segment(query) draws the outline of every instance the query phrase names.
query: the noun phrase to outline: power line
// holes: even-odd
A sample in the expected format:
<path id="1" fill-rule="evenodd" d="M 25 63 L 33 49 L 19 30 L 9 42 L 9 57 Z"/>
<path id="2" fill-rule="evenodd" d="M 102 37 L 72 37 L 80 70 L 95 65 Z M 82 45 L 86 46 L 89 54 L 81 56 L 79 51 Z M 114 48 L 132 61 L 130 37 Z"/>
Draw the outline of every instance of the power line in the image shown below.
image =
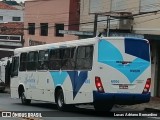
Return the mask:
<path id="1" fill-rule="evenodd" d="M 68 25 L 64 25 L 67 26 L 78 25 L 89 24 L 94 22 L 86 22 L 84 23 L 74 24 Z M 108 20 L 103 20 L 101 21 L 96 21 L 99 22 L 106 21 Z M 133 16 L 141 15 L 143 14 L 137 14 Z M 56 27 L 54 26 L 48 26 L 51 27 Z M 153 11 L 156 12 L 160 12 L 158 11 Z M 146 13 L 144 14 L 148 14 L 150 13 Z M 37 27 L 37 28 L 41 28 L 39 27 L 41 26 Z M 149 12 L 152 13 L 154 12 Z M 28 28 L 23 28 L 26 29 Z M 113 18 L 112 20 L 114 20 Z M 67 20 L 66 22 L 68 22 Z"/>
<path id="2" fill-rule="evenodd" d="M 64 14 L 68 14 L 68 12 L 64 13 L 55 13 L 59 15 Z M 64 19 L 62 17 L 58 17 L 61 19 L 61 18 Z M 151 4 L 149 5 L 153 5 L 155 4 Z M 147 4 L 146 6 L 148 6 Z M 43 15 L 45 15 L 44 13 Z M 135 3 L 135 2 L 134 1 L 134 3 Z M 123 10 L 124 10 L 124 9 L 123 8 Z M 28 17 L 27 16 L 27 18 L 28 18 Z M 54 17 L 54 19 L 55 19 L 55 18 Z M 85 20 L 86 20 L 86 19 L 85 18 Z"/>
<path id="3" fill-rule="evenodd" d="M 146 20 L 139 22 L 133 23 L 135 24 L 139 24 L 143 23 L 154 20 L 159 19 L 160 19 L 160 16 L 158 17 Z"/>
<path id="4" fill-rule="evenodd" d="M 63 26 L 73 26 L 80 25 L 91 24 L 92 23 L 93 24 L 95 22 L 91 21 L 89 22 L 84 22 L 76 24 L 67 24 Z M 146 22 L 152 20 L 160 18 L 160 17 L 156 18 L 155 18 L 147 20 L 146 21 Z M 21 29 L 28 30 L 28 28 L 24 28 L 26 27 L 22 28 L 15 28 L 17 29 Z M 96 22 L 103 22 L 108 20 L 99 20 Z M 34 28 L 36 29 L 41 28 L 43 26 L 38 26 L 36 27 Z M 56 26 L 54 25 L 50 25 L 52 26 L 48 26 L 48 28 L 51 28 Z M 108 19 L 112 21 L 118 21 L 115 19 Z M 14 28 L 7 28 L 10 29 L 16 29 Z M 141 23 L 144 22 L 145 22 L 145 21 L 141 21 Z M 140 23 L 140 22 L 139 21 L 139 23 Z"/>
<path id="5" fill-rule="evenodd" d="M 89 22 L 84 22 L 76 24 L 67 24 L 63 26 L 74 26 L 79 25 L 92 24 L 95 22 L 91 21 Z M 27 26 L 25 29 L 25 27 L 23 28 L 7 28 L 10 29 L 21 29 L 28 30 Z M 96 22 L 103 22 L 108 20 L 99 20 Z M 41 28 L 43 26 L 38 26 L 36 27 L 34 28 L 36 29 Z M 152 19 L 146 20 L 147 21 L 154 20 L 154 19 L 158 19 L 160 17 Z M 54 25 L 50 25 L 52 26 L 48 26 L 48 28 L 51 28 L 56 26 Z M 108 19 L 112 21 L 117 21 L 117 19 Z M 144 21 L 140 21 L 142 22 L 146 22 Z M 145 14 L 147 14 L 146 12 Z M 154 10 L 154 12 L 155 12 L 155 11 Z M 150 13 L 150 12 L 149 11 L 149 13 Z M 137 17 L 138 17 L 138 16 L 137 15 Z M 66 22 L 67 22 L 67 21 L 66 20 Z M 75 22 L 76 22 L 76 21 L 75 20 Z M 139 23 L 140 23 L 140 22 L 139 22 Z"/>

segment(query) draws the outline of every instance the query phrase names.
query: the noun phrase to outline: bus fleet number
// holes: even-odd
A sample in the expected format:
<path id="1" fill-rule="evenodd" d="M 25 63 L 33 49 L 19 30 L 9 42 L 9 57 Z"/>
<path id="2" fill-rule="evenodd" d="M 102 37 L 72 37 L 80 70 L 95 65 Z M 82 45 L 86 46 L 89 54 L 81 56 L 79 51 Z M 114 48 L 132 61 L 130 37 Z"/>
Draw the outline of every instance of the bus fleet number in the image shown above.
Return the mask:
<path id="1" fill-rule="evenodd" d="M 114 84 L 119 83 L 119 80 L 111 80 L 111 83 Z"/>

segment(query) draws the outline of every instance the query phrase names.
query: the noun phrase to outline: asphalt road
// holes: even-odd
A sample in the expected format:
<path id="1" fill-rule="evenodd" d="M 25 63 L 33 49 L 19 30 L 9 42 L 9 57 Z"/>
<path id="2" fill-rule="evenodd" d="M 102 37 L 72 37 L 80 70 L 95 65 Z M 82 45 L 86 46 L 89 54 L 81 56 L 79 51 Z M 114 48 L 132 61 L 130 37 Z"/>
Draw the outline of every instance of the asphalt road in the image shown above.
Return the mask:
<path id="1" fill-rule="evenodd" d="M 133 120 L 142 119 L 152 119 L 152 120 L 156 119 L 160 119 L 160 118 L 148 117 L 114 117 L 112 116 L 118 115 L 122 115 L 121 112 L 122 111 L 130 111 L 120 108 L 114 107 L 111 112 L 104 112 L 98 113 L 94 111 L 93 106 L 89 105 L 84 105 L 78 106 L 74 109 L 64 112 L 60 111 L 58 111 L 56 105 L 54 104 L 37 101 L 32 101 L 31 105 L 25 106 L 27 105 L 22 105 L 20 100 L 18 99 L 11 99 L 9 94 L 5 93 L 0 93 L 0 111 L 11 112 L 9 111 L 19 113 L 19 116 L 20 115 L 24 115 L 24 117 L 22 116 L 24 118 L 4 118 L 0 117 L 0 120 L 82 120 L 80 119 L 86 120 L 90 119 L 95 120 L 115 120 L 115 119 L 119 120 L 124 119 L 128 120 L 129 119 Z M 29 115 L 28 114 L 31 113 L 38 113 L 39 116 L 41 114 L 42 117 L 34 118 L 28 117 L 26 119 L 25 114 Z M 18 115 L 18 114 L 14 114 L 15 116 Z"/>

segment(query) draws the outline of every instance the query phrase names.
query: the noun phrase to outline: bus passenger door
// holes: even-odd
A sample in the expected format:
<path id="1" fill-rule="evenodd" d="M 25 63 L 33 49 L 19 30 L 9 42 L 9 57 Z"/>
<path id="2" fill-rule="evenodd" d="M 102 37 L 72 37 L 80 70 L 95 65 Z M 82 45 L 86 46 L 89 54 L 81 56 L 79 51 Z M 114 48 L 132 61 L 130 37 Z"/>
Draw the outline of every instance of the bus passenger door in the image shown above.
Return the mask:
<path id="1" fill-rule="evenodd" d="M 19 81 L 18 71 L 19 65 L 19 57 L 13 57 L 12 60 L 11 76 L 11 82 L 10 86 L 11 92 L 11 98 L 19 98 L 18 92 L 18 88 L 19 84 L 18 85 Z"/>
<path id="2" fill-rule="evenodd" d="M 27 72 L 21 72 L 21 79 L 25 80 L 24 81 L 26 93 L 26 97 L 29 99 L 36 99 L 36 101 L 39 96 L 40 95 L 38 89 L 38 84 L 37 84 L 39 79 L 38 75 L 36 70 L 37 70 L 38 53 L 37 51 L 32 51 L 30 52 L 29 52 L 27 56 L 27 60 L 28 60 L 26 65 L 23 63 L 21 64 L 24 65 L 27 67 Z M 27 53 L 23 53 L 24 55 Z M 24 77 L 25 74 L 25 79 Z M 22 62 L 24 61 L 20 61 Z"/>

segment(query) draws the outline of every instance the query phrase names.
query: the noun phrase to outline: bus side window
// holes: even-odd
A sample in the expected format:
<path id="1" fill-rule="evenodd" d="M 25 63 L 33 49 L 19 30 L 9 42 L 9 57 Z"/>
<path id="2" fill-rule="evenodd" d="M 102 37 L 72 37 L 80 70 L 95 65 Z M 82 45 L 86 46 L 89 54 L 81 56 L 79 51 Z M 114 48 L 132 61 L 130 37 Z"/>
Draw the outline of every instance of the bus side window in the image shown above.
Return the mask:
<path id="1" fill-rule="evenodd" d="M 61 50 L 59 49 L 52 49 L 51 51 L 50 49 L 50 53 L 49 57 L 50 55 L 49 62 L 49 69 L 52 70 L 60 70 L 61 66 Z"/>
<path id="2" fill-rule="evenodd" d="M 38 59 L 38 67 L 37 65 L 38 70 L 48 70 L 48 53 L 49 55 L 48 50 L 41 50 L 40 52 L 39 50 Z"/>
<path id="3" fill-rule="evenodd" d="M 27 53 L 21 53 L 20 58 L 20 66 L 19 71 L 26 71 L 27 65 Z"/>
<path id="4" fill-rule="evenodd" d="M 38 52 L 36 51 L 31 51 L 33 52 L 29 52 L 28 55 L 27 68 L 27 70 L 36 70 L 38 59 Z"/>
<path id="5" fill-rule="evenodd" d="M 75 66 L 75 62 L 74 57 L 75 48 L 65 48 L 67 49 L 63 49 L 62 63 L 61 69 L 64 70 L 74 70 Z"/>
<path id="6" fill-rule="evenodd" d="M 93 45 L 89 45 L 91 46 L 79 46 L 77 49 L 76 64 L 76 70 L 84 70 L 82 69 L 87 70 L 88 70 L 92 69 L 93 55 Z"/>
<path id="7" fill-rule="evenodd" d="M 19 62 L 19 57 L 13 57 L 12 60 L 12 66 L 11 77 L 18 76 L 18 72 Z"/>

